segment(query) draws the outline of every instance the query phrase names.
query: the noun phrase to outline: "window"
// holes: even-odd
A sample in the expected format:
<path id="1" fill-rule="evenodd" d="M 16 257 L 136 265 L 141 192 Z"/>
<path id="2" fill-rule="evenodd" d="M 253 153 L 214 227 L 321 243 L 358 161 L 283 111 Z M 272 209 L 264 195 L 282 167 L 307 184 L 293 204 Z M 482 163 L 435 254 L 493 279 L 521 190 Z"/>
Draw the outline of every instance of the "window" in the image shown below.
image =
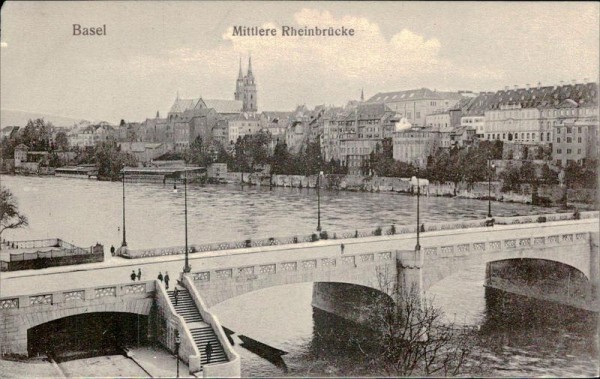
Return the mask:
<path id="1" fill-rule="evenodd" d="M 560 143 L 561 141 L 560 137 L 557 138 L 557 143 Z"/>
<path id="2" fill-rule="evenodd" d="M 566 141 L 567 143 L 571 143 L 572 142 L 572 138 L 571 137 L 567 137 Z"/>
<path id="3" fill-rule="evenodd" d="M 580 154 L 581 154 L 581 149 L 578 149 L 577 153 Z"/>
<path id="4" fill-rule="evenodd" d="M 571 149 L 567 149 L 567 154 L 571 154 Z"/>
<path id="5" fill-rule="evenodd" d="M 540 133 L 540 141 L 543 141 L 543 133 Z"/>
<path id="6" fill-rule="evenodd" d="M 572 132 L 571 127 L 567 127 L 567 133 L 570 134 Z"/>
<path id="7" fill-rule="evenodd" d="M 582 131 L 581 127 L 578 127 L 578 133 L 582 133 Z"/>
<path id="8" fill-rule="evenodd" d="M 581 143 L 582 142 L 582 138 L 580 137 L 578 137 L 578 143 Z"/>
<path id="9" fill-rule="evenodd" d="M 550 141 L 550 134 L 548 131 L 547 136 L 547 140 Z"/>

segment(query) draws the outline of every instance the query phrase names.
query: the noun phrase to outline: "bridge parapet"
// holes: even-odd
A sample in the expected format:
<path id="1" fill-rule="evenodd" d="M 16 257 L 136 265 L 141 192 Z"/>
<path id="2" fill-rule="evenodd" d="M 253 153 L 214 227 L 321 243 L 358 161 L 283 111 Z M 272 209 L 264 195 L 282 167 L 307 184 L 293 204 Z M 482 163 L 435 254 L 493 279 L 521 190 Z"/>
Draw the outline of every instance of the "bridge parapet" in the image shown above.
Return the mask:
<path id="1" fill-rule="evenodd" d="M 242 241 L 207 243 L 209 244 L 196 244 L 189 246 L 188 252 L 193 253 L 240 249 L 245 248 L 271 246 L 313 242 L 320 240 L 320 235 L 314 233 L 310 235 L 305 235 L 256 239 L 249 239 Z M 383 228 L 379 226 L 375 228 L 328 232 L 326 237 L 321 239 L 339 239 L 360 238 L 389 235 L 396 235 L 416 233 L 416 226 L 404 225 L 393 225 Z M 521 224 L 570 220 L 575 218 L 572 213 L 557 213 L 553 214 L 532 215 L 508 217 L 494 217 L 495 223 L 501 225 Z M 169 247 L 136 250 L 124 249 L 119 254 L 127 258 L 141 258 L 159 256 L 177 255 L 185 253 L 185 246 Z M 486 219 L 466 220 L 453 222 L 435 223 L 424 224 L 424 231 L 441 231 L 482 227 L 486 226 Z M 599 211 L 583 212 L 579 214 L 580 219 L 598 218 Z"/>
<path id="2" fill-rule="evenodd" d="M 0 298 L 0 310 L 13 309 L 18 309 L 35 306 L 50 306 L 79 301 L 88 301 L 95 300 L 107 297 L 117 297 L 133 295 L 138 297 L 152 294 L 155 290 L 154 281 L 141 282 L 86 288 L 75 289 L 46 293 L 42 292 L 37 294 L 16 297 Z"/>
<path id="3" fill-rule="evenodd" d="M 425 246 L 421 248 L 424 253 L 426 258 L 431 259 L 446 257 L 453 257 L 467 255 L 476 252 L 486 253 L 527 248 L 543 248 L 548 246 L 571 245 L 574 243 L 589 244 L 590 232 L 581 232 L 579 233 L 568 233 L 545 236 L 525 237 L 502 239 L 485 240 L 466 243 L 452 244 L 446 244 L 439 246 Z"/>

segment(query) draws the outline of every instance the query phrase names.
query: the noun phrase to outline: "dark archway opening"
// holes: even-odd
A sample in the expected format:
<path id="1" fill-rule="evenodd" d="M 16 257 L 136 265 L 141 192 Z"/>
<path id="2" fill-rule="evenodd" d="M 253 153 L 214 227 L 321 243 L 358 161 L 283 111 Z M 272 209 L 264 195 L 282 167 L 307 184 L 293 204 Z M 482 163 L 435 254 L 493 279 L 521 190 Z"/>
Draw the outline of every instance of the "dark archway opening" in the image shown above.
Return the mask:
<path id="1" fill-rule="evenodd" d="M 123 347 L 140 345 L 147 342 L 148 317 L 143 315 L 115 312 L 103 312 L 82 314 L 63 318 L 39 325 L 28 330 L 28 355 L 32 357 L 38 355 L 45 355 L 50 356 L 59 362 L 74 359 L 78 359 L 96 356 L 118 354 L 123 353 Z"/>

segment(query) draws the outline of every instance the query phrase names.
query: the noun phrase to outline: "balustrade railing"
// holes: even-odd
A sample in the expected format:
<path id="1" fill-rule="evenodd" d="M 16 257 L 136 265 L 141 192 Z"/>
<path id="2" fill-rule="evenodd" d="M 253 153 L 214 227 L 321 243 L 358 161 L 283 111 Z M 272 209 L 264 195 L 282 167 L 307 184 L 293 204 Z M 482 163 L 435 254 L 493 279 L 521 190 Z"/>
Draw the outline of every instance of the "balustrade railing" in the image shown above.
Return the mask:
<path id="1" fill-rule="evenodd" d="M 205 244 L 196 244 L 189 246 L 188 253 L 204 252 L 279 245 L 314 242 L 323 239 L 337 239 L 360 238 L 416 233 L 416 226 L 400 226 L 392 225 L 386 227 L 366 228 L 356 229 L 352 231 L 328 231 L 326 235 L 318 233 L 303 235 L 257 239 L 249 239 L 241 241 L 209 243 Z M 546 223 L 547 222 L 575 219 L 573 213 L 558 213 L 556 214 L 534 215 L 507 217 L 495 217 L 494 222 L 500 225 L 520 224 L 541 222 L 539 217 L 544 217 Z M 486 220 L 467 220 L 452 222 L 423 224 L 420 232 L 453 230 L 486 226 Z M 186 248 L 179 246 L 175 247 L 156 248 L 140 250 L 126 250 L 120 254 L 127 258 L 137 258 L 184 254 Z M 598 218 L 598 211 L 591 212 L 580 212 L 580 219 Z"/>
<path id="2" fill-rule="evenodd" d="M 52 292 L 46 292 L 30 295 L 19 296 L 0 298 L 0 309 L 6 309 L 21 308 L 30 306 L 53 305 L 74 301 L 90 301 L 105 297 L 115 297 L 131 295 L 144 295 L 155 291 L 154 281 L 139 282 L 104 286 L 81 289 L 74 289 Z"/>

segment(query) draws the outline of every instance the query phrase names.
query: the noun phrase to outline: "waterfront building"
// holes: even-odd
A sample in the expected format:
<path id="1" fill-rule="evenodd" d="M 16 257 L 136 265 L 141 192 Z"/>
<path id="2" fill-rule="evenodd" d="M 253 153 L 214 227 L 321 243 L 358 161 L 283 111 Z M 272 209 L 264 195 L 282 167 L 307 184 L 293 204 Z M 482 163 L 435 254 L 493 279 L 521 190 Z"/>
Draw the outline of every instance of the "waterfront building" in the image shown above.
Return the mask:
<path id="1" fill-rule="evenodd" d="M 553 161 L 560 166 L 565 167 L 572 162 L 580 164 L 587 159 L 598 159 L 598 131 L 599 127 L 598 120 L 598 109 L 589 108 L 576 109 L 571 117 L 563 119 L 554 128 Z M 582 113 L 582 117 L 578 116 Z M 595 116 L 590 115 L 595 113 Z"/>
<path id="2" fill-rule="evenodd" d="M 447 110 L 456 105 L 464 96 L 458 92 L 446 92 L 431 90 L 427 88 L 418 89 L 401 91 L 378 93 L 366 101 L 366 103 L 378 103 L 386 105 L 391 110 L 398 114 L 399 117 L 404 117 L 412 124 L 416 126 L 426 126 L 426 116 L 438 112 Z"/>
<path id="3" fill-rule="evenodd" d="M 428 155 L 431 155 L 435 148 L 436 135 L 436 131 L 429 127 L 414 126 L 409 128 L 398 128 L 393 134 L 393 158 L 396 160 L 414 164 L 420 167 L 426 167 Z"/>
<path id="4" fill-rule="evenodd" d="M 339 140 L 339 153 L 341 165 L 347 165 L 349 174 L 368 174 L 363 171 L 366 166 L 372 152 L 374 152 L 377 146 L 383 146 L 383 141 L 386 135 L 392 135 L 394 126 L 398 119 L 396 113 L 390 110 L 388 106 L 382 103 L 361 103 L 347 114 L 344 120 L 338 122 L 338 126 L 341 126 L 338 136 Z"/>
<path id="5" fill-rule="evenodd" d="M 227 133 L 230 144 L 235 144 L 238 138 L 242 138 L 247 135 L 252 135 L 256 133 L 261 130 L 261 124 L 259 115 L 255 113 L 247 113 L 245 112 L 227 120 Z"/>

